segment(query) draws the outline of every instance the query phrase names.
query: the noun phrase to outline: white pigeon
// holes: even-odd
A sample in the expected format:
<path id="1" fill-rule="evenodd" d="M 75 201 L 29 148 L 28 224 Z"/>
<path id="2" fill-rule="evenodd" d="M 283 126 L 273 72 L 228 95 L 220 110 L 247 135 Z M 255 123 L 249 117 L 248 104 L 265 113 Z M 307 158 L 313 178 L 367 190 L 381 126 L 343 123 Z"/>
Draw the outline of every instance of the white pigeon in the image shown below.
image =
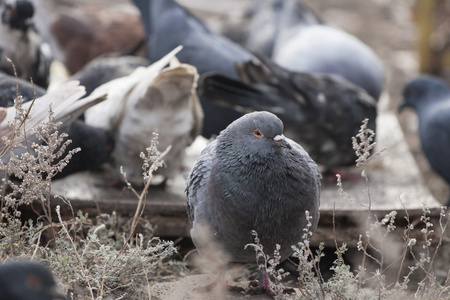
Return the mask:
<path id="1" fill-rule="evenodd" d="M 22 104 L 22 108 L 28 112 L 29 117 L 25 123 L 25 133 L 22 132 L 19 136 L 14 137 L 14 127 L 9 125 L 15 122 L 16 114 L 16 107 L 0 108 L 0 136 L 4 137 L 0 141 L 0 154 L 4 154 L 8 147 L 3 139 L 5 137 L 10 140 L 14 138 L 14 143 L 19 143 L 25 140 L 25 138 L 31 138 L 31 129 L 43 122 L 49 121 L 49 107 L 51 106 L 54 114 L 55 122 L 62 122 L 61 126 L 65 126 L 79 117 L 87 108 L 100 102 L 106 99 L 106 94 L 97 94 L 81 99 L 80 98 L 85 95 L 85 87 L 80 85 L 78 81 L 69 81 L 50 92 L 38 98 L 34 101 L 30 101 Z"/>
<path id="2" fill-rule="evenodd" d="M 117 172 L 122 165 L 128 181 L 134 184 L 143 184 L 142 169 L 143 161 L 140 157 L 141 152 L 146 153 L 145 149 L 149 147 L 154 133 L 159 135 L 159 143 L 158 148 L 161 152 L 171 145 L 171 150 L 164 159 L 166 166 L 158 170 L 158 174 L 162 174 L 166 180 L 172 178 L 181 171 L 185 149 L 200 133 L 203 119 L 203 115 L 196 92 L 198 77 L 197 69 L 191 65 L 179 63 L 174 56 L 182 49 L 181 45 L 158 61 L 147 67 L 139 67 L 130 75 L 113 80 L 93 90 L 92 95 L 108 93 L 108 99 L 87 110 L 85 114 L 85 120 L 87 124 L 109 130 L 115 139 L 115 147 L 113 154 Z M 169 63 L 168 67 L 164 68 Z"/>

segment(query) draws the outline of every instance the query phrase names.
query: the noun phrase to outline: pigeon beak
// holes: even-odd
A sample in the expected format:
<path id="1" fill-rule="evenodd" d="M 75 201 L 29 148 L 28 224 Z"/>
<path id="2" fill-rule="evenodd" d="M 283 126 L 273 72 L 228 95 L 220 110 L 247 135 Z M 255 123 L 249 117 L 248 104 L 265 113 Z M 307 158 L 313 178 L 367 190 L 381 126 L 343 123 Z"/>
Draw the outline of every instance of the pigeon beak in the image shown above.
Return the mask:
<path id="1" fill-rule="evenodd" d="M 273 140 L 280 146 L 283 147 L 290 149 L 292 149 L 291 145 L 288 142 L 284 136 L 285 135 L 276 135 Z"/>

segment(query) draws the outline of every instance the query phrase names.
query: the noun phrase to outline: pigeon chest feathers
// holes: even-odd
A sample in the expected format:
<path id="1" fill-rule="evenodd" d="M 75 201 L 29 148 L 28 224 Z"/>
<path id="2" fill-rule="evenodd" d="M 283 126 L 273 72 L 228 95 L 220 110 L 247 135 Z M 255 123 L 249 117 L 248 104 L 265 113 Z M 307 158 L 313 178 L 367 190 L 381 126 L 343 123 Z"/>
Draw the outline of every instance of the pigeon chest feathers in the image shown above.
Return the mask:
<path id="1" fill-rule="evenodd" d="M 265 248 L 269 251 L 273 251 L 275 244 L 280 244 L 287 256 L 291 246 L 301 240 L 302 231 L 306 224 L 305 210 L 315 211 L 316 199 L 318 194 L 317 185 L 305 157 L 294 150 L 282 147 L 278 147 L 269 151 L 252 152 L 247 149 L 243 151 L 228 151 L 226 156 L 219 153 L 210 176 L 215 177 L 215 183 L 210 190 L 210 197 L 215 199 L 212 209 L 216 212 L 212 214 L 219 222 L 214 230 L 222 238 L 230 244 L 241 243 L 230 250 L 233 256 L 240 260 L 243 244 L 252 242 L 251 230 L 256 230 Z M 229 227 L 224 231 L 220 224 L 233 224 L 233 231 Z M 242 240 L 232 239 L 237 235 L 242 236 Z M 232 253 L 238 249 L 237 253 Z"/>
<path id="2" fill-rule="evenodd" d="M 258 153 L 242 153 L 230 156 L 216 158 L 218 162 L 212 170 L 212 176 L 216 176 L 218 180 L 212 190 L 218 199 L 225 204 L 240 209 L 248 205 L 258 207 L 268 218 L 273 212 L 271 206 L 277 207 L 280 205 L 295 206 L 293 199 L 300 198 L 305 195 L 302 187 L 313 186 L 312 177 L 305 174 L 306 161 L 303 157 L 291 154 L 288 149 L 276 149 L 279 150 L 266 155 L 262 155 Z"/>
<path id="3" fill-rule="evenodd" d="M 213 236 L 236 262 L 250 262 L 255 260 L 254 249 L 244 249 L 245 245 L 254 242 L 253 230 L 257 232 L 261 243 L 267 253 L 273 253 L 277 243 L 281 246 L 281 255 L 284 260 L 292 253 L 291 245 L 297 244 L 302 238 L 303 230 L 307 225 L 305 211 L 308 210 L 313 218 L 311 230 L 315 230 L 319 217 L 320 175 L 316 165 L 300 145 L 283 136 L 283 123 L 273 114 L 266 112 L 255 112 L 243 116 L 229 125 L 205 151 L 189 176 L 188 185 L 189 206 L 194 207 L 194 226 L 191 232 L 195 244 L 201 249 L 203 244 L 196 236 L 197 228 L 206 224 Z M 206 170 L 205 174 L 200 172 Z"/>

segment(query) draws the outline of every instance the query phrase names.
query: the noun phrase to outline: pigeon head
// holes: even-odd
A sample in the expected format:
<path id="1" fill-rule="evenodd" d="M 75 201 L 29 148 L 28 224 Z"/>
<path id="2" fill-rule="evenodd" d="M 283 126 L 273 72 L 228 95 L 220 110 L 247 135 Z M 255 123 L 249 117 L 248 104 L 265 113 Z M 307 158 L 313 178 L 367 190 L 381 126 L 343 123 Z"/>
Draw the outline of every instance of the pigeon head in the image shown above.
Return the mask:
<path id="1" fill-rule="evenodd" d="M 291 146 L 285 138 L 283 134 L 283 122 L 275 115 L 266 111 L 262 112 L 255 112 L 247 114 L 230 124 L 226 129 L 222 131 L 219 137 L 225 148 L 231 147 L 230 142 L 238 149 L 245 151 L 250 151 L 253 149 L 257 149 L 258 153 L 265 154 L 275 151 L 280 148 L 284 148 L 291 149 Z"/>
<path id="2" fill-rule="evenodd" d="M 67 299 L 64 295 L 59 292 L 55 281 L 50 271 L 44 266 L 38 263 L 26 262 L 9 262 L 0 266 L 0 299 L 34 300 L 44 300 Z"/>
<path id="3" fill-rule="evenodd" d="M 30 1 L 26 0 L 18 0 L 13 4 L 7 3 L 5 7 L 1 17 L 3 23 L 9 25 L 11 28 L 20 30 L 25 31 L 31 26 L 31 19 L 34 13 L 34 6 Z"/>
<path id="4" fill-rule="evenodd" d="M 449 87 L 445 81 L 437 77 L 429 75 L 423 75 L 413 80 L 406 85 L 403 90 L 403 103 L 399 107 L 399 111 L 402 111 L 404 108 L 409 107 L 419 111 L 421 107 L 426 106 L 431 103 L 435 103 L 448 98 L 450 91 Z"/>

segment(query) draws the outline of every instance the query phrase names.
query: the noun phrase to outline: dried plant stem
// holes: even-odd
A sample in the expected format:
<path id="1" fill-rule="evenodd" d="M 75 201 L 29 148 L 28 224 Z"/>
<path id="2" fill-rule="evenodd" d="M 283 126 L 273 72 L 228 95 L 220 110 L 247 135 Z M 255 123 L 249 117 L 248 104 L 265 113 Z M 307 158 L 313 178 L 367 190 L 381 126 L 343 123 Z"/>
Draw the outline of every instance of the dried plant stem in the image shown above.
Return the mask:
<path id="1" fill-rule="evenodd" d="M 298 288 L 303 297 L 307 299 L 308 300 L 312 299 L 308 296 L 310 295 L 305 294 L 305 291 L 299 286 Z"/>
<path id="2" fill-rule="evenodd" d="M 404 203 L 401 199 L 399 194 L 399 196 L 398 197 L 404 209 L 406 216 L 405 214 L 405 219 L 407 222 L 407 226 L 404 232 L 404 239 L 405 243 L 401 261 L 397 277 L 396 283 L 398 284 L 400 281 L 401 272 L 403 269 L 404 261 L 405 261 L 408 250 L 409 244 L 408 246 L 409 241 L 411 228 L 410 219 L 409 213 Z"/>
<path id="3" fill-rule="evenodd" d="M 43 233 L 39 233 L 38 239 L 36 244 L 35 249 L 32 255 L 31 260 L 35 260 L 34 259 L 39 248 L 41 238 L 42 234 Z"/>
<path id="4" fill-rule="evenodd" d="M 48 224 L 39 229 L 41 230 L 36 232 L 35 236 L 33 236 L 34 239 L 36 235 L 41 235 L 42 233 L 43 232 L 48 229 L 52 226 L 56 228 L 57 227 L 61 227 L 65 225 L 71 225 L 76 223 L 77 222 L 73 220 L 71 221 L 63 221 L 62 223 L 58 223 Z M 21 236 L 26 235 L 28 231 L 21 231 L 13 235 L 9 236 L 9 238 L 17 238 Z M 1 238 L 0 241 L 2 241 Z"/>
<path id="5" fill-rule="evenodd" d="M 446 288 L 449 285 L 450 281 L 450 269 L 447 273 L 447 275 L 444 285 Z M 446 289 L 442 289 L 439 294 L 439 298 L 441 298 L 442 294 L 446 291 Z"/>
<path id="6" fill-rule="evenodd" d="M 143 271 L 146 279 L 147 285 L 147 290 L 148 296 L 149 298 L 147 299 L 151 300 L 151 287 L 150 282 L 148 276 L 147 270 L 143 266 Z"/>
<path id="7" fill-rule="evenodd" d="M 338 246 L 337 241 L 336 231 L 335 214 L 336 210 L 335 209 L 335 205 L 336 203 L 334 201 L 333 208 L 332 222 L 333 226 L 333 235 L 336 251 L 339 259 L 343 264 L 344 260 Z"/>
<path id="8" fill-rule="evenodd" d="M 16 125 L 15 133 L 12 138 L 12 145 L 14 145 L 14 140 L 19 129 L 23 127 L 24 129 L 24 136 L 26 137 L 25 123 L 29 116 L 32 108 L 36 100 L 36 96 L 35 87 L 33 82 L 31 78 L 30 78 L 33 89 L 34 96 L 30 106 L 26 112 L 24 117 L 18 126 Z M 10 58 L 6 57 L 6 59 L 11 65 L 13 69 L 14 75 L 16 79 L 16 98 L 20 97 L 19 96 L 18 78 L 17 71 L 15 65 Z M 5 198 L 6 190 L 8 183 L 8 172 L 5 171 L 5 174 L 3 179 L 3 183 L 1 196 L 3 200 Z M 11 150 L 11 147 L 5 147 L 0 154 L 0 158 L 1 157 Z M 4 208 L 4 201 L 1 201 L 0 208 L 0 215 L 1 216 Z M 0 223 L 4 220 L 0 217 Z M 27 149 L 29 149 L 28 146 L 27 144 Z"/>
<path id="9" fill-rule="evenodd" d="M 439 248 L 442 244 L 443 239 L 445 230 L 446 230 L 448 223 L 448 218 L 446 218 L 445 217 L 445 211 L 444 207 L 441 207 L 441 211 L 440 216 L 439 223 L 441 231 L 441 235 L 440 233 L 439 238 L 438 244 L 437 244 L 432 257 L 429 265 L 428 272 L 431 272 L 434 261 Z M 445 219 L 445 223 L 444 221 L 444 217 Z"/>
<path id="10" fill-rule="evenodd" d="M 59 204 L 56 208 L 56 212 L 58 216 L 59 221 L 71 244 L 73 249 L 73 252 L 77 258 L 82 273 L 85 281 L 89 289 L 90 294 L 92 299 L 95 300 L 93 289 L 90 284 L 89 279 L 88 279 L 86 270 L 85 270 L 83 262 L 77 250 L 77 248 L 73 240 L 63 222 L 61 216 L 60 211 L 60 207 Z"/>
<path id="11" fill-rule="evenodd" d="M 158 157 L 153 163 L 148 173 L 149 177 L 141 194 L 140 195 L 138 203 L 132 223 L 130 235 L 131 236 L 133 235 L 138 222 L 143 212 L 143 210 L 145 206 L 145 202 L 148 190 L 150 186 L 152 178 L 153 178 L 153 173 L 155 170 L 159 162 L 161 162 L 165 155 L 170 151 L 171 147 L 170 144 Z"/>

